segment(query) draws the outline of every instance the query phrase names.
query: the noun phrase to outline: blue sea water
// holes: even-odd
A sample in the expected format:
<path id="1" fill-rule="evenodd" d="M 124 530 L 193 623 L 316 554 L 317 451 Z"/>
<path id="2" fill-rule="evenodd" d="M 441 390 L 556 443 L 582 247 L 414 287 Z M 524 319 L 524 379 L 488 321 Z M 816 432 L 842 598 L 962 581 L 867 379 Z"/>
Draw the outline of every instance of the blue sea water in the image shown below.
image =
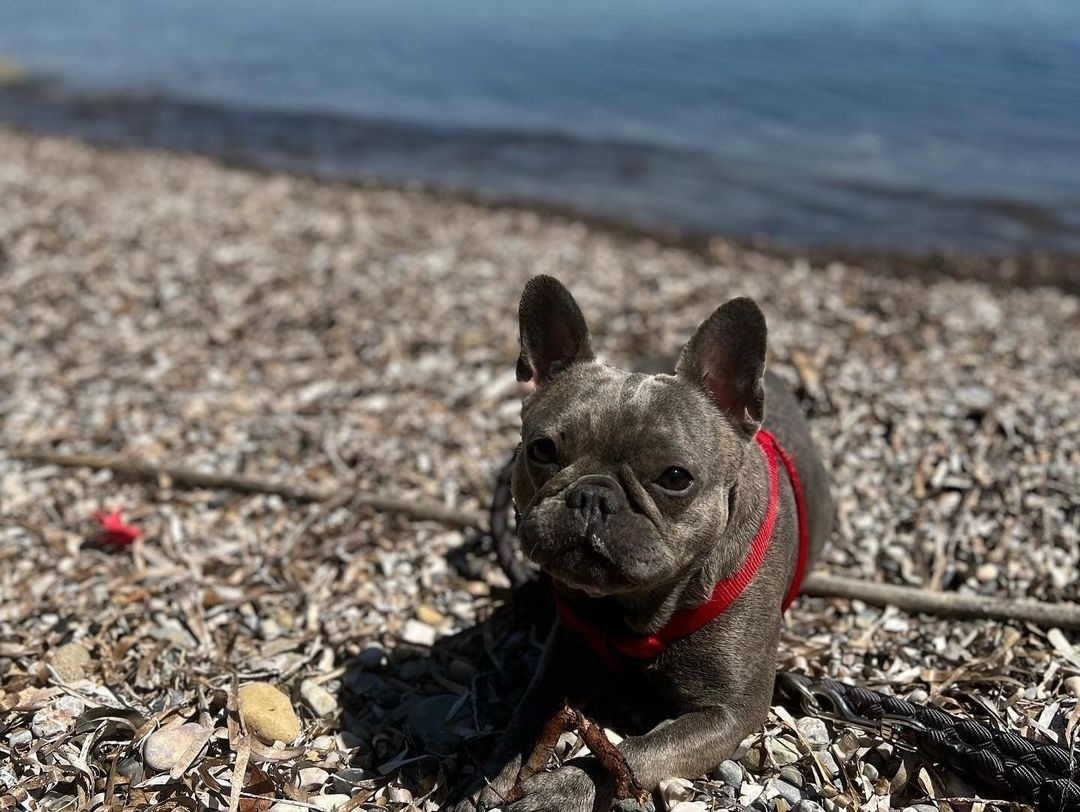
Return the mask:
<path id="1" fill-rule="evenodd" d="M 0 120 L 106 139 L 209 151 L 249 161 L 348 178 L 412 179 L 504 197 L 545 201 L 651 226 L 772 238 L 794 243 L 918 249 L 952 246 L 998 252 L 1033 247 L 1080 251 L 1080 2 L 1073 0 L 521 0 L 6 0 L 0 4 L 0 55 L 43 83 L 0 91 Z"/>

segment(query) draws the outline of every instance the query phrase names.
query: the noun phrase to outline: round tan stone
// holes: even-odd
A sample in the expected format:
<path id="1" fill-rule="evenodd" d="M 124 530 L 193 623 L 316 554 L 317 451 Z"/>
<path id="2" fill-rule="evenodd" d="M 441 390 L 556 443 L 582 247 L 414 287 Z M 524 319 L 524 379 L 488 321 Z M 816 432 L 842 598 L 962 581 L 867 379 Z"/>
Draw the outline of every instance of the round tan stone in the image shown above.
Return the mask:
<path id="1" fill-rule="evenodd" d="M 300 722 L 287 695 L 271 684 L 264 682 L 255 682 L 240 686 L 238 694 L 240 715 L 246 727 L 250 732 L 266 742 L 281 741 L 290 745 L 300 733 Z"/>
<path id="2" fill-rule="evenodd" d="M 84 646 L 77 642 L 70 642 L 56 649 L 53 653 L 51 661 L 52 667 L 63 682 L 67 683 L 85 678 L 85 668 L 91 661 L 91 655 Z"/>

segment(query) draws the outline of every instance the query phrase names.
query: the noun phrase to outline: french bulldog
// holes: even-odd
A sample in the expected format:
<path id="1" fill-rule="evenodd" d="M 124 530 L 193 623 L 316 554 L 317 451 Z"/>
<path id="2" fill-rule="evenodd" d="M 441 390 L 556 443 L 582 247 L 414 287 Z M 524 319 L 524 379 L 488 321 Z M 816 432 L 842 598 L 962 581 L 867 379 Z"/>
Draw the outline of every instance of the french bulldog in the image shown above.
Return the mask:
<path id="1" fill-rule="evenodd" d="M 521 447 L 513 466 L 512 489 L 522 550 L 548 577 L 559 613 L 535 675 L 485 771 L 485 786 L 455 809 L 507 809 L 513 812 L 585 812 L 610 808 L 614 783 L 592 758 L 580 759 L 520 783 L 510 804 L 504 802 L 547 721 L 567 702 L 580 708 L 593 698 L 618 696 L 660 723 L 618 744 L 637 781 L 648 791 L 670 776 L 695 777 L 713 769 L 765 720 L 770 702 L 782 613 L 831 530 L 832 506 L 825 473 L 796 400 L 776 376 L 766 372 L 766 322 L 758 306 L 748 298 L 733 299 L 712 312 L 686 344 L 672 374 L 642 375 L 598 362 L 584 316 L 569 291 L 553 277 L 536 276 L 526 284 L 519 307 L 521 352 L 516 373 L 530 390 L 523 400 Z"/>

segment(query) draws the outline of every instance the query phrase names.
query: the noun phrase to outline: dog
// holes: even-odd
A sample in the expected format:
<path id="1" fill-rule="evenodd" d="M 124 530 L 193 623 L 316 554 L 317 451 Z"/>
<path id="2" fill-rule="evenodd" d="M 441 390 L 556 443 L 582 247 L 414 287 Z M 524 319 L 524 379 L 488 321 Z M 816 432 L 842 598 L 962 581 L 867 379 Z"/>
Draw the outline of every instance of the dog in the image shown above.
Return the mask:
<path id="1" fill-rule="evenodd" d="M 523 400 L 521 446 L 513 467 L 512 489 L 522 550 L 548 577 L 558 613 L 537 671 L 485 770 L 485 786 L 454 809 L 507 809 L 513 812 L 585 812 L 610 808 L 614 783 L 590 756 L 517 782 L 519 771 L 549 719 L 568 701 L 579 708 L 594 698 L 615 696 L 659 723 L 618 745 L 639 784 L 649 791 L 670 776 L 701 776 L 729 757 L 746 736 L 763 725 L 771 701 L 781 618 L 831 530 L 832 504 L 825 474 L 797 401 L 777 377 L 765 371 L 767 328 L 761 309 L 749 298 L 735 298 L 715 310 L 684 346 L 673 373 L 651 375 L 617 369 L 596 360 L 586 320 L 570 292 L 553 277 L 536 276 L 526 284 L 519 306 L 520 347 L 517 376 L 530 390 Z M 503 801 L 516 785 L 513 803 Z"/>

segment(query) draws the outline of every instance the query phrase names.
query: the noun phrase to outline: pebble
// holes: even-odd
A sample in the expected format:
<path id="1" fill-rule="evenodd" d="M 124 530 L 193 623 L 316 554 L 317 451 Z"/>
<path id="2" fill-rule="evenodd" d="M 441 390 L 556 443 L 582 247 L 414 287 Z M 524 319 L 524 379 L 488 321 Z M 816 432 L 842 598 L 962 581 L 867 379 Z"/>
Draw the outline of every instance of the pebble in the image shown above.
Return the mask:
<path id="1" fill-rule="evenodd" d="M 415 619 L 411 619 L 406 622 L 402 635 L 402 638 L 405 642 L 421 646 L 429 647 L 433 645 L 437 636 L 437 630 L 432 626 Z"/>
<path id="2" fill-rule="evenodd" d="M 35 737 L 42 738 L 51 738 L 66 732 L 74 723 L 76 718 L 81 715 L 85 707 L 84 703 L 75 697 L 65 695 L 57 699 L 49 705 L 35 713 L 31 720 L 30 728 Z"/>
<path id="3" fill-rule="evenodd" d="M 461 698 L 454 694 L 441 694 L 425 698 L 414 705 L 409 712 L 407 718 L 407 727 L 427 750 L 440 754 L 451 754 L 457 751 L 462 737 L 447 728 L 450 714 Z"/>
<path id="4" fill-rule="evenodd" d="M 999 572 L 999 568 L 996 564 L 990 563 L 984 563 L 976 568 L 975 572 L 975 576 L 977 580 L 983 583 L 993 582 L 997 579 Z"/>
<path id="5" fill-rule="evenodd" d="M 380 644 L 368 644 L 359 654 L 357 658 L 360 666 L 366 669 L 371 669 L 376 668 L 384 663 L 386 651 Z"/>
<path id="6" fill-rule="evenodd" d="M 728 786 L 738 790 L 742 784 L 744 774 L 743 769 L 738 762 L 730 760 L 725 760 L 713 771 L 713 776 Z"/>
<path id="7" fill-rule="evenodd" d="M 177 727 L 156 730 L 146 738 L 143 748 L 143 757 L 147 766 L 158 771 L 169 771 L 197 742 L 200 750 L 209 741 L 213 734 L 213 730 L 197 723 L 186 723 Z"/>
<path id="8" fill-rule="evenodd" d="M 265 682 L 255 682 L 241 686 L 239 690 L 239 709 L 241 717 L 249 731 L 267 742 L 280 741 L 290 744 L 295 740 L 300 731 L 300 723 L 288 697 L 273 685 Z"/>
<path id="9" fill-rule="evenodd" d="M 780 770 L 779 777 L 781 780 L 800 788 L 804 786 L 805 780 L 801 771 L 792 766 L 785 766 Z"/>
<path id="10" fill-rule="evenodd" d="M 417 607 L 416 615 L 418 620 L 423 623 L 428 625 L 437 627 L 445 625 L 446 621 L 445 616 L 427 604 L 422 604 Z"/>
<path id="11" fill-rule="evenodd" d="M 382 778 L 381 774 L 375 771 L 356 767 L 348 767 L 339 770 L 331 776 L 332 785 L 337 791 L 347 793 L 357 788 L 363 782 L 370 782 Z"/>
<path id="12" fill-rule="evenodd" d="M 346 794 L 325 794 L 309 798 L 308 803 L 313 805 L 319 809 L 329 812 L 350 801 L 350 796 Z"/>
<path id="13" fill-rule="evenodd" d="M 658 789 L 667 806 L 683 801 L 691 800 L 694 795 L 694 786 L 692 782 L 686 779 L 680 778 L 671 778 L 660 782 Z"/>
<path id="14" fill-rule="evenodd" d="M 477 673 L 476 667 L 471 663 L 460 658 L 456 658 L 450 661 L 449 669 L 452 679 L 468 684 Z"/>
<path id="15" fill-rule="evenodd" d="M 839 775 L 839 767 L 835 759 L 831 753 L 827 751 L 822 751 L 817 754 L 817 757 L 826 771 L 833 777 Z"/>
<path id="16" fill-rule="evenodd" d="M 795 786 L 779 779 L 770 779 L 769 782 L 774 784 L 775 789 L 780 796 L 794 807 L 802 798 L 802 794 L 797 786 Z"/>
<path id="17" fill-rule="evenodd" d="M 27 746 L 32 742 L 33 736 L 31 730 L 25 728 L 9 733 L 8 738 L 9 748 L 13 750 L 23 746 Z"/>
<path id="18" fill-rule="evenodd" d="M 767 742 L 768 749 L 773 759 L 777 765 L 783 767 L 797 762 L 800 757 L 799 752 L 793 746 L 783 739 L 772 739 Z"/>
<path id="19" fill-rule="evenodd" d="M 90 652 L 79 642 L 70 642 L 56 649 L 53 654 L 51 661 L 51 665 L 62 682 L 68 683 L 86 678 L 85 668 L 91 661 Z"/>
<path id="20" fill-rule="evenodd" d="M 319 788 L 327 781 L 330 775 L 328 771 L 319 767 L 306 767 L 299 769 L 297 775 L 300 787 L 306 789 Z"/>
<path id="21" fill-rule="evenodd" d="M 799 718 L 796 722 L 796 726 L 800 733 L 814 750 L 821 750 L 828 746 L 830 738 L 826 724 L 821 718 L 807 716 Z"/>
<path id="22" fill-rule="evenodd" d="M 825 812 L 822 806 L 814 801 L 806 799 L 803 799 L 796 804 L 794 808 L 794 812 Z"/>
<path id="23" fill-rule="evenodd" d="M 1080 676 L 1071 676 L 1064 680 L 1064 686 L 1074 697 L 1080 697 Z"/>
<path id="24" fill-rule="evenodd" d="M 300 696 L 317 717 L 324 718 L 332 716 L 337 711 L 338 705 L 336 698 L 321 685 L 311 680 L 303 680 L 300 685 L 299 690 Z"/>

